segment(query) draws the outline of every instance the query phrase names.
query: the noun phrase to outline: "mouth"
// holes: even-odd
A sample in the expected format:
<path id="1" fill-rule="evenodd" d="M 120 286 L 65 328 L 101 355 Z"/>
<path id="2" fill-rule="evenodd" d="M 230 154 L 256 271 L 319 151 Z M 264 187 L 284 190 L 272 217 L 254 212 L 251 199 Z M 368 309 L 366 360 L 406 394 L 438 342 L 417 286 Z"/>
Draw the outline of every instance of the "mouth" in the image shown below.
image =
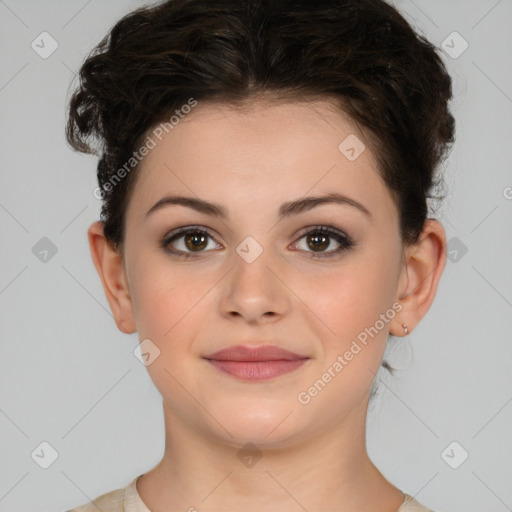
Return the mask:
<path id="1" fill-rule="evenodd" d="M 220 371 L 242 380 L 249 381 L 259 381 L 268 380 L 294 371 L 301 367 L 309 358 L 309 357 L 298 354 L 271 345 L 253 347 L 238 345 L 211 354 L 204 357 L 207 361 Z"/>

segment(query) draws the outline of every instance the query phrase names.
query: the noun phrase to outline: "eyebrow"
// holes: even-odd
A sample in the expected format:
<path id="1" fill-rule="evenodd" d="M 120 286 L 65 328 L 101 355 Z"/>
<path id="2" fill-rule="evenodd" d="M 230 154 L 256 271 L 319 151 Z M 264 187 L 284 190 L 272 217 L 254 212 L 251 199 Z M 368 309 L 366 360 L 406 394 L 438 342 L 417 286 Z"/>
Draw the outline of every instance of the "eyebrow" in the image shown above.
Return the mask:
<path id="1" fill-rule="evenodd" d="M 305 197 L 282 204 L 278 213 L 279 219 L 281 219 L 310 210 L 317 206 L 327 204 L 337 204 L 348 205 L 356 208 L 362 212 L 371 219 L 374 219 L 371 213 L 365 206 L 351 198 L 337 193 L 332 193 L 321 196 L 309 197 Z M 174 196 L 165 196 L 155 203 L 146 213 L 146 218 L 151 214 L 169 205 L 181 205 L 195 210 L 204 214 L 224 219 L 228 217 L 226 209 L 220 205 L 206 201 L 202 199 L 191 197 L 172 195 Z"/>

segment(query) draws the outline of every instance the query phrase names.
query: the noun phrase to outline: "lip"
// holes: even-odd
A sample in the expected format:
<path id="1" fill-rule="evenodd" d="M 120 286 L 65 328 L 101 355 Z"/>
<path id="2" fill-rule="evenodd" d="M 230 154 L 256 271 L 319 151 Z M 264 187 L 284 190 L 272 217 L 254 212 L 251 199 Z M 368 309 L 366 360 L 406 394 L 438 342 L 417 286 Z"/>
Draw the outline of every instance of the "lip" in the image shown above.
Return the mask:
<path id="1" fill-rule="evenodd" d="M 303 359 L 307 359 L 307 357 L 281 348 L 273 345 L 262 345 L 253 347 L 244 345 L 235 345 L 205 356 L 206 359 L 213 360 L 248 362 L 279 361 L 279 360 L 292 361 Z"/>
<path id="2" fill-rule="evenodd" d="M 279 347 L 270 345 L 254 347 L 236 345 L 216 352 L 205 357 L 206 360 L 219 370 L 225 373 L 242 380 L 251 381 L 259 381 L 268 380 L 294 371 L 303 365 L 310 358 L 305 356 L 288 351 Z"/>

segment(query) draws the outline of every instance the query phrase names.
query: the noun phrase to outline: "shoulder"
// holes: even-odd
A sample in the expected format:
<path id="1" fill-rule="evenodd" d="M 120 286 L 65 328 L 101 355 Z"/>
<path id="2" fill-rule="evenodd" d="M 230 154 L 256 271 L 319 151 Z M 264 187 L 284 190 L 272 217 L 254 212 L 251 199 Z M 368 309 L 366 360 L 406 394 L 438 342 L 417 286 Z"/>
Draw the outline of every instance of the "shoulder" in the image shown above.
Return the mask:
<path id="1" fill-rule="evenodd" d="M 150 512 L 137 493 L 136 483 L 141 474 L 139 474 L 125 487 L 114 490 L 101 495 L 92 500 L 87 503 L 67 511 L 68 512 Z"/>
<path id="2" fill-rule="evenodd" d="M 91 502 L 66 511 L 67 512 L 98 512 L 99 509 L 103 512 L 124 512 L 124 508 L 125 488 L 121 489 L 118 489 L 104 494 L 96 498 Z"/>
<path id="3" fill-rule="evenodd" d="M 420 503 L 408 494 L 404 493 L 405 499 L 403 503 L 397 512 L 435 512 Z"/>

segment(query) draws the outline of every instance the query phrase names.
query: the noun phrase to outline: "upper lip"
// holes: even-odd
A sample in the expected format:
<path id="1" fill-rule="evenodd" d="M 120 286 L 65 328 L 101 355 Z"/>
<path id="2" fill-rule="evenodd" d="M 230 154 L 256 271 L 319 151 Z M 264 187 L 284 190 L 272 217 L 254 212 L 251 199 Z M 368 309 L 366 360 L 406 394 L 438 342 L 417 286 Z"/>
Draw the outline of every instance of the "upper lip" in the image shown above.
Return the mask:
<path id="1" fill-rule="evenodd" d="M 281 348 L 273 345 L 248 346 L 244 345 L 235 345 L 203 357 L 207 359 L 230 361 L 262 361 L 285 360 L 291 360 L 306 359 L 307 357 Z"/>

